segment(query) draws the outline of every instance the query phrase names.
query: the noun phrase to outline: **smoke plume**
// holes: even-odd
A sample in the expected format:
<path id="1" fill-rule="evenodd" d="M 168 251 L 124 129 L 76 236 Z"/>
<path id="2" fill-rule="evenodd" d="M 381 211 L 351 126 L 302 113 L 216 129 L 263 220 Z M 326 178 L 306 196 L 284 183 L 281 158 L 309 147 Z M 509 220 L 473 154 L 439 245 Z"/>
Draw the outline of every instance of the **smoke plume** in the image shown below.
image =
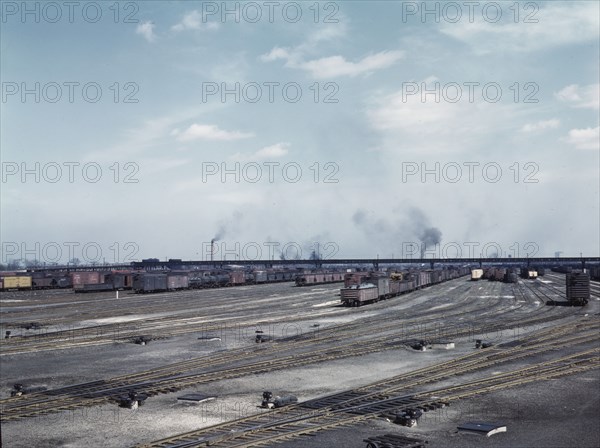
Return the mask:
<path id="1" fill-rule="evenodd" d="M 429 227 L 424 229 L 420 236 L 421 248 L 421 258 L 424 258 L 425 253 L 427 247 L 435 246 L 435 245 L 440 243 L 442 234 L 438 228 L 434 227 Z"/>
<path id="2" fill-rule="evenodd" d="M 421 258 L 423 258 L 427 249 L 440 243 L 442 238 L 442 232 L 436 227 L 432 226 L 428 218 L 421 209 L 414 207 L 401 207 L 394 210 L 391 219 L 375 218 L 364 210 L 360 209 L 353 214 L 352 219 L 355 226 L 362 230 L 370 241 L 388 257 L 393 252 L 400 255 L 404 243 L 419 243 Z"/>

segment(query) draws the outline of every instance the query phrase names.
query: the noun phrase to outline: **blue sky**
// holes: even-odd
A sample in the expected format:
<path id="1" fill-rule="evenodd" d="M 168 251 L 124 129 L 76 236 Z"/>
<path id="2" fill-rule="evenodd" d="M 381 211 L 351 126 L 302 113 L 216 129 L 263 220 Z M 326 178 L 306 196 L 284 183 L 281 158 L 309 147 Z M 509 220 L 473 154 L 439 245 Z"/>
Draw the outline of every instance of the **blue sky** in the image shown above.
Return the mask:
<path id="1" fill-rule="evenodd" d="M 459 246 L 463 256 L 499 252 L 503 255 L 599 254 L 599 3 L 593 2 L 483 2 L 471 12 L 465 3 L 423 2 L 279 2 L 270 21 L 268 2 L 238 2 L 239 19 L 222 11 L 236 9 L 236 2 L 120 2 L 116 18 L 114 2 L 81 2 L 71 13 L 64 4 L 26 3 L 33 12 L 23 16 L 22 2 L 2 2 L 1 41 L 2 259 L 26 257 L 51 261 L 58 258 L 42 248 L 79 244 L 72 254 L 83 260 L 82 247 L 93 242 L 106 262 L 145 257 L 206 259 L 206 243 L 220 232 L 219 250 L 229 249 L 231 257 L 257 254 L 244 248 L 259 246 L 265 259 L 269 248 L 297 244 L 307 254 L 313 244 L 330 244 L 329 256 L 360 257 L 408 255 L 409 243 L 421 241 L 424 228 L 435 227 L 441 231 L 441 244 L 430 253 L 454 256 Z M 136 250 L 123 251 L 130 242 Z M 222 167 L 231 171 L 222 179 Z M 23 177 L 23 167 L 33 172 Z"/>

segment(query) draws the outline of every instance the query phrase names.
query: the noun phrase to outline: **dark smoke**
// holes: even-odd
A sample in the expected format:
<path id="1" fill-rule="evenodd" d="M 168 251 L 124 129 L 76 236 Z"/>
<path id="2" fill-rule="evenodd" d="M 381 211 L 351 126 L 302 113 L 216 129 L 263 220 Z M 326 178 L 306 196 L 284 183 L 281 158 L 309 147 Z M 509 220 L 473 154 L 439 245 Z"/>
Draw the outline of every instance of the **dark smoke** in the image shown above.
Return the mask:
<path id="1" fill-rule="evenodd" d="M 438 228 L 434 227 L 428 227 L 423 230 L 420 236 L 421 248 L 421 258 L 424 258 L 425 252 L 427 247 L 435 246 L 435 245 L 440 243 L 442 234 Z"/>
<path id="2" fill-rule="evenodd" d="M 376 219 L 364 210 L 359 209 L 352 216 L 353 223 L 364 232 L 367 237 L 378 249 L 390 256 L 393 251 L 397 254 L 401 252 L 402 244 L 419 241 L 422 259 L 428 247 L 441 243 L 442 233 L 439 229 L 431 225 L 430 221 L 423 211 L 415 207 L 400 207 L 393 210 L 392 218 L 388 220 L 382 218 Z"/>
<path id="3" fill-rule="evenodd" d="M 232 232 L 235 233 L 239 233 L 239 226 L 243 216 L 242 212 L 236 211 L 232 215 L 232 217 L 227 221 L 222 220 L 219 222 L 218 229 L 214 237 L 211 239 L 211 243 L 222 240 L 226 235 Z"/>
<path id="4" fill-rule="evenodd" d="M 213 243 L 220 240 L 227 234 L 226 227 L 223 223 L 221 223 L 218 230 L 213 238 L 212 237 L 211 243 Z"/>

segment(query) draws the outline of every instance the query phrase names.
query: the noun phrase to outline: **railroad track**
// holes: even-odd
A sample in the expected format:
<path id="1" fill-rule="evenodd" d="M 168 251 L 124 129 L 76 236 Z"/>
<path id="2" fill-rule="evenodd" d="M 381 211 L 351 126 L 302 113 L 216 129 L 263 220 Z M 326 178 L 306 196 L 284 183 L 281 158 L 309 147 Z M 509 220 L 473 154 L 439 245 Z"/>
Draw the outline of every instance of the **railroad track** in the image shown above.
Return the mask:
<path id="1" fill-rule="evenodd" d="M 313 341 L 303 341 L 304 345 L 291 343 L 276 347 L 270 353 L 263 350 L 254 351 L 248 354 L 241 351 L 226 352 L 211 358 L 200 358 L 135 374 L 32 394 L 0 400 L 1 419 L 5 421 L 104 403 L 112 400 L 132 390 L 150 395 L 173 392 L 188 387 L 220 380 L 290 368 L 331 360 L 363 355 L 385 350 L 396 349 L 411 341 L 404 335 L 397 336 L 383 335 L 379 337 L 362 341 L 359 345 L 354 341 L 343 341 L 344 337 L 334 332 L 329 338 L 327 342 L 338 342 L 332 347 L 311 348 Z M 465 329 L 456 328 L 452 336 L 470 336 L 475 332 L 485 331 L 491 329 L 484 324 L 478 328 L 468 325 Z M 554 319 L 558 313 L 528 320 L 528 324 L 539 323 Z M 419 337 L 434 338 L 439 336 L 438 329 L 434 328 L 424 332 Z M 494 332 L 504 328 L 510 328 L 514 322 L 500 326 L 492 327 Z M 203 372 L 187 374 L 191 370 L 201 368 Z M 298 348 L 310 348 L 299 356 Z"/>
<path id="2" fill-rule="evenodd" d="M 563 340 L 565 344 L 561 343 L 551 330 L 545 330 L 535 338 L 530 338 L 525 345 L 513 347 L 504 351 L 496 350 L 472 354 L 349 391 L 301 403 L 277 410 L 170 437 L 140 446 L 144 448 L 186 448 L 206 446 L 225 447 L 240 447 L 261 446 L 337 427 L 351 425 L 372 418 L 392 415 L 403 410 L 418 408 L 425 410 L 434 409 L 458 400 L 501 389 L 523 385 L 533 381 L 554 378 L 600 367 L 600 348 L 585 350 L 492 376 L 447 387 L 420 392 L 411 390 L 419 386 L 495 365 L 510 362 L 547 351 L 577 346 L 583 338 L 590 338 L 588 333 Z M 573 325 L 558 329 L 559 336 L 582 327 Z M 599 338 L 596 321 L 586 329 Z"/>
<path id="3" fill-rule="evenodd" d="M 318 334 L 304 334 L 280 343 L 269 345 L 269 354 L 273 355 L 291 349 L 297 351 L 303 347 L 327 343 L 334 343 L 338 344 L 346 342 L 349 337 L 354 336 L 361 330 L 369 337 L 379 333 L 393 331 L 397 333 L 399 329 L 403 332 L 411 334 L 429 324 L 435 323 L 440 319 L 462 318 L 471 312 L 477 312 L 477 318 L 480 319 L 487 315 L 493 315 L 496 319 L 501 318 L 503 314 L 513 312 L 514 308 L 500 311 L 494 306 L 487 307 L 482 313 L 473 303 L 469 306 L 461 304 L 463 300 L 469 300 L 466 292 L 460 301 L 455 304 L 456 311 L 447 309 L 438 313 L 432 314 L 425 309 L 429 306 L 424 305 L 425 313 L 409 313 L 414 318 L 401 320 L 400 319 L 410 315 L 406 313 L 384 317 L 372 317 L 353 322 L 319 330 Z M 245 348 L 228 351 L 224 354 L 216 354 L 169 365 L 161 368 L 122 377 L 112 380 L 143 380 L 152 379 L 175 372 L 182 374 L 198 368 L 203 368 L 236 361 L 240 359 L 255 357 L 264 355 L 265 350 L 253 351 Z M 427 336 L 445 336 L 428 333 Z M 436 331 L 440 332 L 440 327 L 436 326 Z"/>
<path id="4" fill-rule="evenodd" d="M 0 356 L 4 355 L 98 345 L 105 345 L 117 342 L 130 342 L 136 337 L 142 335 L 149 335 L 156 339 L 166 338 L 198 332 L 198 326 L 204 332 L 218 331 L 224 327 L 266 325 L 274 322 L 279 324 L 296 322 L 313 318 L 326 318 L 322 310 L 310 310 L 304 313 L 298 313 L 295 308 L 295 315 L 291 319 L 289 311 L 260 312 L 260 321 L 250 321 L 246 318 L 227 318 L 229 312 L 211 315 L 211 320 L 207 322 L 207 309 L 192 317 L 176 315 L 142 319 L 125 323 L 86 327 L 22 337 L 14 337 L 8 340 L 0 340 Z M 412 308 L 410 314 L 416 318 L 430 314 L 426 305 L 420 305 L 420 314 L 415 314 Z M 465 291 L 453 304 L 453 308 L 459 308 L 468 296 Z M 351 310 L 342 310 L 332 309 L 325 314 L 356 314 Z M 498 303 L 489 303 L 485 305 L 488 311 L 481 312 L 489 314 Z M 401 296 L 396 299 L 403 299 L 407 302 L 411 294 Z M 419 292 L 413 292 L 413 299 L 419 296 Z"/>
<path id="5" fill-rule="evenodd" d="M 185 317 L 174 315 L 145 319 L 127 323 L 87 327 L 23 337 L 14 337 L 8 340 L 0 340 L 0 355 L 16 354 L 36 351 L 51 350 L 94 345 L 104 345 L 116 342 L 129 342 L 138 335 L 149 334 L 156 338 L 164 338 L 198 332 L 200 330 L 206 332 L 217 331 L 224 327 L 266 325 L 273 323 L 282 324 L 303 321 L 317 318 L 322 319 L 326 318 L 328 314 L 335 315 L 344 315 L 355 314 L 354 310 L 346 309 L 342 310 L 332 309 L 326 311 L 314 309 L 303 311 L 294 310 L 294 315 L 290 318 L 290 309 L 285 309 L 280 311 L 268 312 L 260 312 L 258 321 L 242 317 L 226 318 L 231 313 L 223 313 L 209 316 L 211 320 L 207 322 L 208 311 L 204 310 L 196 317 Z M 432 315 L 427 304 L 422 304 L 411 309 L 410 316 L 414 319 Z M 463 312 L 469 308 L 463 308 L 468 297 L 468 292 L 464 291 L 453 304 L 453 308 Z M 376 318 L 379 324 L 384 323 L 388 318 Z M 394 313 L 390 320 L 397 319 L 401 313 Z M 417 298 L 421 295 L 415 291 L 413 298 Z M 409 297 L 410 294 L 399 297 L 398 299 Z M 135 326 L 131 331 L 126 329 L 131 326 Z M 351 327 L 356 327 L 364 324 L 358 324 Z M 409 317 L 406 312 L 403 317 Z"/>
<path id="6" fill-rule="evenodd" d="M 141 313 L 149 314 L 158 312 L 201 313 L 197 315 L 224 315 L 244 304 L 247 310 L 253 312 L 259 312 L 264 309 L 265 305 L 275 302 L 279 299 L 296 298 L 302 298 L 308 300 L 317 300 L 325 294 L 333 293 L 336 289 L 306 290 L 293 289 L 290 284 L 278 285 L 280 289 L 259 286 L 220 290 L 194 290 L 146 295 L 125 294 L 119 299 L 105 297 L 94 300 L 67 302 L 60 309 L 54 308 L 32 307 L 22 311 L 1 312 L 4 319 L 10 318 L 10 322 L 5 324 L 6 328 L 16 327 L 32 320 L 32 314 L 36 311 L 49 310 L 60 315 L 49 318 L 45 318 L 43 323 L 47 326 L 57 326 L 65 323 L 69 324 L 76 320 L 95 319 L 126 315 L 137 315 Z"/>
<path id="7" fill-rule="evenodd" d="M 224 308 L 233 309 L 241 304 L 248 305 L 248 292 L 263 291 L 267 294 L 256 302 L 256 309 L 270 301 L 269 292 L 280 291 L 280 295 L 284 294 L 285 288 L 289 288 L 289 292 L 296 297 L 301 296 L 319 295 L 318 291 L 311 294 L 311 289 L 298 290 L 292 287 L 292 283 L 276 284 L 280 289 L 259 285 L 234 288 L 222 288 L 176 291 L 167 293 L 145 294 L 134 294 L 123 290 L 119 299 L 114 298 L 114 293 L 88 294 L 72 294 L 64 296 L 63 300 L 59 302 L 53 301 L 37 300 L 18 304 L 17 307 L 25 309 L 4 312 L 3 315 L 10 317 L 12 322 L 17 325 L 30 321 L 32 312 L 44 310 L 49 310 L 61 314 L 50 319 L 45 319 L 44 323 L 48 325 L 58 325 L 72 322 L 74 318 L 92 320 L 105 317 L 113 317 L 117 311 L 120 315 L 132 315 L 139 314 L 141 309 L 146 313 L 172 311 L 177 311 L 181 312 L 190 309 L 196 309 L 200 303 L 203 309 L 215 312 Z M 322 288 L 326 291 L 335 291 L 335 289 Z M 321 285 L 330 288 L 330 285 Z M 53 305 L 46 309 L 48 304 Z"/>

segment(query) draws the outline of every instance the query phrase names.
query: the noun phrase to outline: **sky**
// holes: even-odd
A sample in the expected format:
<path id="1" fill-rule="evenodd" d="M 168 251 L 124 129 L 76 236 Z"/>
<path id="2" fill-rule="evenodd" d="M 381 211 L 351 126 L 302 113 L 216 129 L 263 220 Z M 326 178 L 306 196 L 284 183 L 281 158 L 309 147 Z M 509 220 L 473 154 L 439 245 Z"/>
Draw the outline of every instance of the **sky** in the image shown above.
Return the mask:
<path id="1" fill-rule="evenodd" d="M 314 249 L 324 258 L 417 257 L 424 242 L 427 257 L 484 256 L 600 256 L 599 170 L 599 2 L 397 2 L 393 1 L 295 2 L 2 2 L 0 23 L 1 130 L 1 223 L 2 263 L 16 259 L 35 259 L 48 263 L 69 261 L 124 262 L 146 258 L 209 259 L 211 239 L 215 239 L 215 259 L 307 258 Z"/>

